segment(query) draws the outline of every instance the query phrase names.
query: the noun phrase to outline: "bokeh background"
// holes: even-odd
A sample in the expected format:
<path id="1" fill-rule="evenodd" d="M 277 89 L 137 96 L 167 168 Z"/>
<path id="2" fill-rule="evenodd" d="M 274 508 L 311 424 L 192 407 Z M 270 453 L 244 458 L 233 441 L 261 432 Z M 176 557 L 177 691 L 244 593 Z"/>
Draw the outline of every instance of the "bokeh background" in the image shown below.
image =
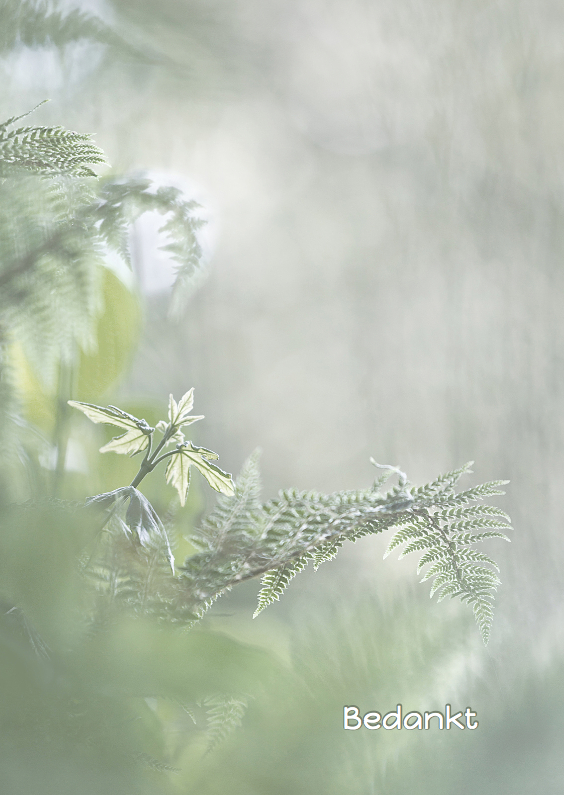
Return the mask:
<path id="1" fill-rule="evenodd" d="M 94 133 L 115 172 L 146 173 L 165 184 L 176 184 L 201 203 L 208 275 L 178 321 L 167 314 L 173 265 L 159 249 L 158 219 L 147 215 L 135 223 L 131 243 L 144 316 L 129 367 L 105 395 L 107 402 L 156 405 L 195 386 L 197 412 L 207 415 L 198 440 L 220 453 L 222 466 L 232 473 L 260 445 L 265 499 L 290 486 L 325 491 L 368 486 L 373 476 L 368 457 L 402 467 L 415 484 L 474 459 L 473 483 L 500 478 L 512 481 L 498 504 L 511 515 L 515 528 L 512 545 L 491 541 L 490 550 L 503 569 L 491 643 L 484 649 L 464 607 L 428 601 L 428 585 L 415 586 L 414 561 L 381 560 L 387 538 L 363 539 L 317 573 L 306 572 L 294 581 L 284 599 L 252 622 L 257 585 L 251 583 L 219 601 L 207 620 L 213 628 L 270 650 L 294 673 L 252 699 L 242 726 L 209 754 L 194 751 L 167 782 L 178 792 L 287 793 L 291 792 L 426 793 L 561 793 L 564 779 L 561 749 L 564 738 L 563 523 L 564 257 L 564 8 L 555 0 L 440 0 L 434 3 L 351 0 L 158 0 L 94 0 L 59 5 L 66 12 L 76 7 L 99 17 L 122 38 L 115 45 L 83 39 L 59 47 L 51 40 L 5 48 L 0 61 L 1 109 L 6 118 L 50 97 L 33 121 Z M 407 709 L 442 709 L 446 701 L 478 711 L 479 730 L 472 733 L 343 732 L 342 704 L 388 710 L 401 701 Z"/>

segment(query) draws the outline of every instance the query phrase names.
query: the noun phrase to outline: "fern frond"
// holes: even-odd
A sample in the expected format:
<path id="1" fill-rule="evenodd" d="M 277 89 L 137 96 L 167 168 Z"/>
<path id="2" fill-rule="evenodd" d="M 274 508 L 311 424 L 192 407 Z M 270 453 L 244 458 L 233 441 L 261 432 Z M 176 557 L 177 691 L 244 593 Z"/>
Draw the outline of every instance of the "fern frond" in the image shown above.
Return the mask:
<path id="1" fill-rule="evenodd" d="M 396 548 L 407 541 L 417 538 L 423 540 L 427 540 L 427 534 L 422 526 L 411 524 L 406 527 L 403 527 L 393 535 L 388 545 L 384 554 L 384 559 Z"/>
<path id="2" fill-rule="evenodd" d="M 67 12 L 53 8 L 50 4 L 34 2 L 29 0 L 2 0 L 2 24 L 0 28 L 0 52 L 6 52 L 22 45 L 30 48 L 52 46 L 62 49 L 67 45 L 79 41 L 84 40 L 110 46 L 113 50 L 141 61 L 150 62 L 156 61 L 154 57 L 127 42 L 99 18 L 75 8 Z"/>
<path id="3" fill-rule="evenodd" d="M 440 476 L 430 483 L 420 487 L 414 488 L 411 491 L 412 495 L 417 501 L 419 505 L 423 504 L 425 500 L 429 499 L 433 500 L 438 494 L 450 492 L 454 487 L 462 475 L 472 472 L 470 468 L 474 462 L 470 461 L 463 466 Z"/>
<path id="4" fill-rule="evenodd" d="M 171 310 L 174 315 L 179 314 L 189 296 L 201 282 L 205 275 L 201 248 L 196 233 L 206 222 L 195 214 L 199 206 L 195 201 L 185 199 L 180 190 L 172 187 L 160 187 L 156 189 L 150 179 L 143 176 L 135 176 L 125 179 L 107 179 L 101 184 L 100 201 L 95 213 L 100 234 L 107 245 L 115 250 L 128 262 L 127 228 L 145 212 L 157 211 L 167 218 L 159 231 L 169 241 L 160 248 L 169 252 L 178 264 L 172 297 Z"/>
<path id="5" fill-rule="evenodd" d="M 471 544 L 490 538 L 503 538 L 509 525 L 498 521 L 496 517 L 507 518 L 505 513 L 489 506 L 458 507 L 500 492 L 500 481 L 477 486 L 459 494 L 455 494 L 453 485 L 470 467 L 466 465 L 438 479 L 427 487 L 406 491 L 405 486 L 398 484 L 383 497 L 374 491 L 342 492 L 330 495 L 290 490 L 281 493 L 277 499 L 257 508 L 258 490 L 254 496 L 253 511 L 246 513 L 240 497 L 222 498 L 218 514 L 220 521 L 204 532 L 209 542 L 207 551 L 188 560 L 182 570 L 187 588 L 204 601 L 242 581 L 261 575 L 263 579 L 256 615 L 280 597 L 291 579 L 312 560 L 315 568 L 325 561 L 333 558 L 344 543 L 393 527 L 397 528 L 387 547 L 386 556 L 394 549 L 405 544 L 401 557 L 416 551 L 424 552 L 417 571 L 431 564 L 422 581 L 432 579 L 431 593 L 438 591 L 441 599 L 450 594 L 470 603 L 494 593 L 500 581 L 492 571 L 478 563 L 496 566 L 492 558 L 471 548 Z M 231 511 L 236 515 L 239 529 L 231 533 L 229 526 Z M 485 633 L 482 613 L 481 631 Z M 478 532 L 481 528 L 488 528 L 485 533 Z"/>
<path id="6" fill-rule="evenodd" d="M 499 538 L 504 540 L 510 542 L 510 538 L 504 533 L 496 531 L 489 531 L 487 532 L 474 534 L 466 533 L 456 535 L 455 539 L 457 544 L 461 546 L 470 544 L 485 540 L 486 539 Z M 504 524 L 504 527 L 510 528 L 510 526 Z"/>
<path id="7" fill-rule="evenodd" d="M 301 557 L 290 563 L 275 570 L 269 571 L 263 576 L 261 584 L 262 586 L 258 596 L 258 605 L 252 618 L 257 617 L 261 611 L 274 601 L 278 600 L 292 579 L 302 570 L 306 567 L 312 555 L 308 553 L 304 553 Z"/>
<path id="8" fill-rule="evenodd" d="M 218 597 L 238 583 L 261 576 L 262 580 L 255 617 L 282 595 L 291 580 L 312 561 L 316 569 L 325 561 L 333 558 L 344 543 L 391 528 L 396 528 L 385 554 L 403 545 L 401 556 L 422 551 L 417 573 L 429 565 L 420 582 L 431 580 L 430 596 L 437 593 L 439 601 L 449 596 L 472 605 L 483 637 L 487 638 L 491 622 L 493 597 L 500 581 L 494 570 L 498 566 L 491 557 L 473 548 L 471 544 L 492 538 L 506 538 L 499 528 L 509 526 L 497 520 L 507 516 L 496 509 L 471 507 L 461 509 L 454 501 L 462 495 L 463 504 L 499 492 L 500 481 L 475 487 L 457 495 L 450 487 L 464 468 L 435 481 L 431 489 L 421 489 L 421 504 L 400 484 L 383 496 L 371 489 L 323 494 L 292 489 L 281 492 L 277 498 L 262 505 L 256 452 L 245 465 L 235 483 L 233 496 L 221 495 L 214 510 L 194 533 L 203 551 L 188 558 L 174 578 L 157 562 L 166 558 L 163 534 L 152 528 L 152 540 L 149 544 L 130 517 L 117 515 L 116 535 L 125 544 L 133 538 L 139 539 L 136 561 L 145 560 L 140 568 L 130 562 L 126 566 L 128 588 L 137 589 L 138 595 L 130 602 L 163 616 L 185 616 L 188 621 L 203 615 Z M 435 493 L 436 503 L 430 503 L 429 493 Z M 98 502 L 112 497 L 113 493 L 99 497 Z M 139 575 L 144 566 L 148 574 Z M 130 489 L 120 490 L 129 496 Z"/>
<path id="9" fill-rule="evenodd" d="M 493 481 L 456 494 L 453 489 L 454 484 L 470 465 L 456 470 L 426 486 L 411 490 L 414 500 L 412 512 L 420 518 L 418 522 L 400 529 L 392 538 L 384 556 L 405 542 L 400 558 L 414 552 L 426 550 L 417 567 L 418 574 L 426 565 L 431 564 L 420 582 L 433 579 L 430 596 L 438 592 L 439 602 L 448 596 L 476 606 L 474 612 L 483 640 L 487 642 L 493 615 L 492 600 L 500 581 L 496 574 L 488 567 L 476 565 L 483 562 L 498 570 L 497 563 L 489 556 L 474 549 L 470 545 L 491 538 L 509 539 L 501 530 L 510 529 L 508 514 L 495 507 L 485 506 L 457 507 L 490 496 L 504 493 L 500 488 L 508 481 Z M 477 532 L 485 528 L 487 532 Z"/>
<path id="10" fill-rule="evenodd" d="M 105 163 L 103 152 L 95 146 L 90 135 L 67 130 L 62 127 L 26 126 L 11 130 L 8 129 L 14 122 L 34 111 L 30 111 L 22 116 L 9 119 L 0 125 L 0 177 L 5 177 L 24 171 L 44 175 L 70 175 L 76 177 L 96 177 L 95 172 L 88 166 Z"/>
<path id="11" fill-rule="evenodd" d="M 257 450 L 247 460 L 234 484 L 235 494 L 231 497 L 220 495 L 212 512 L 205 517 L 193 536 L 193 540 L 203 548 L 212 549 L 221 547 L 229 534 L 229 544 L 240 546 L 255 535 L 259 524 L 258 517 L 261 510 L 260 498 L 261 484 L 258 463 L 261 451 Z"/>
<path id="12" fill-rule="evenodd" d="M 177 773 L 181 770 L 156 759 L 146 752 L 142 752 L 135 755 L 135 758 L 145 766 L 153 770 L 160 772 L 173 772 Z"/>
<path id="13" fill-rule="evenodd" d="M 339 550 L 345 542 L 345 537 L 334 541 L 331 541 L 324 544 L 316 550 L 313 555 L 313 567 L 315 571 L 325 562 L 334 559 L 337 555 Z"/>
<path id="14" fill-rule="evenodd" d="M 431 533 L 426 533 L 422 536 L 412 541 L 403 549 L 397 559 L 400 560 L 404 557 L 412 552 L 427 549 L 432 549 L 436 548 L 437 540 L 438 540 L 437 536 Z"/>
<path id="15" fill-rule="evenodd" d="M 442 509 L 442 514 L 446 520 L 452 518 L 457 520 L 471 519 L 484 516 L 497 516 L 509 522 L 510 518 L 504 511 L 496 506 L 484 505 L 475 505 L 468 507 L 461 507 L 451 508 L 446 510 Z"/>
<path id="16" fill-rule="evenodd" d="M 241 725 L 248 705 L 247 698 L 218 695 L 205 700 L 204 705 L 206 709 L 207 724 L 206 735 L 209 742 L 205 753 L 209 753 L 214 749 L 230 734 Z"/>
<path id="17" fill-rule="evenodd" d="M 473 604 L 473 610 L 475 619 L 482 636 L 483 642 L 487 645 L 489 639 L 491 627 L 493 620 L 493 609 L 490 602 L 487 597 L 477 596 Z"/>
<path id="18" fill-rule="evenodd" d="M 478 500 L 491 496 L 503 495 L 505 493 L 500 487 L 507 484 L 510 481 L 502 480 L 497 481 L 492 481 L 475 487 L 466 491 L 455 494 L 437 495 L 433 502 L 436 506 L 452 506 L 459 505 Z"/>

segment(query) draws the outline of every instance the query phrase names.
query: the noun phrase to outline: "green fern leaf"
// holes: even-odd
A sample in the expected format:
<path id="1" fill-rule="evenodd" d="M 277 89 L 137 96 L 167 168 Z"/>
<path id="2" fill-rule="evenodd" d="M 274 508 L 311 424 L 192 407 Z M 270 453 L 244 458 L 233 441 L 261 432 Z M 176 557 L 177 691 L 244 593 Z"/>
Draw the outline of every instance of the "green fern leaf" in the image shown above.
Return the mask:
<path id="1" fill-rule="evenodd" d="M 408 525 L 407 527 L 403 527 L 393 535 L 389 543 L 384 554 L 384 559 L 396 548 L 407 541 L 412 539 L 415 537 L 426 538 L 426 534 L 422 527 L 414 525 Z"/>
<path id="2" fill-rule="evenodd" d="M 313 555 L 313 566 L 315 571 L 325 562 L 334 559 L 337 555 L 339 550 L 345 542 L 345 538 L 330 542 L 329 542 L 316 550 Z"/>
<path id="3" fill-rule="evenodd" d="M 470 461 L 463 466 L 440 476 L 432 482 L 423 486 L 411 489 L 412 496 L 417 500 L 418 504 L 422 504 L 426 500 L 432 500 L 439 494 L 451 491 L 462 475 L 472 472 L 470 468 L 474 462 Z"/>
<path id="4" fill-rule="evenodd" d="M 248 703 L 247 698 L 239 697 L 218 695 L 205 699 L 204 706 L 206 707 L 207 725 L 206 733 L 208 741 L 206 753 L 210 753 L 230 734 L 241 725 Z"/>
<path id="5" fill-rule="evenodd" d="M 313 555 L 306 553 L 300 558 L 282 567 L 266 573 L 262 580 L 262 587 L 258 597 L 258 606 L 252 618 L 256 618 L 259 614 L 263 610 L 274 601 L 278 600 L 294 576 L 306 567 Z"/>

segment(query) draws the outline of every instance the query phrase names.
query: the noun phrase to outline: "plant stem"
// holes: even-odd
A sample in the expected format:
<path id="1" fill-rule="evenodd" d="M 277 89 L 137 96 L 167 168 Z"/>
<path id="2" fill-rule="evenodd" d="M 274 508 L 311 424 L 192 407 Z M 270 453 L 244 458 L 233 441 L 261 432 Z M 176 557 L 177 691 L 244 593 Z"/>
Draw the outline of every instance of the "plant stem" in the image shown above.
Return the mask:
<path id="1" fill-rule="evenodd" d="M 130 485 L 131 487 L 136 488 L 146 475 L 151 472 L 154 467 L 144 461 L 137 474 L 133 480 Z"/>
<path id="2" fill-rule="evenodd" d="M 64 475 L 65 464 L 68 441 L 68 431 L 69 409 L 67 401 L 72 392 L 72 387 L 73 373 L 71 365 L 61 362 L 59 366 L 59 371 L 57 395 L 56 419 L 53 442 L 56 449 L 56 459 L 53 477 L 53 495 L 58 496 Z"/>
<path id="3" fill-rule="evenodd" d="M 172 435 L 173 436 L 177 429 L 175 426 L 168 426 L 164 433 L 163 437 L 151 456 L 151 450 L 152 434 L 150 435 L 148 448 L 139 470 L 130 485 L 131 487 L 136 488 L 146 475 L 150 473 L 163 459 L 171 455 L 177 451 L 170 451 L 160 456 L 158 455 Z"/>

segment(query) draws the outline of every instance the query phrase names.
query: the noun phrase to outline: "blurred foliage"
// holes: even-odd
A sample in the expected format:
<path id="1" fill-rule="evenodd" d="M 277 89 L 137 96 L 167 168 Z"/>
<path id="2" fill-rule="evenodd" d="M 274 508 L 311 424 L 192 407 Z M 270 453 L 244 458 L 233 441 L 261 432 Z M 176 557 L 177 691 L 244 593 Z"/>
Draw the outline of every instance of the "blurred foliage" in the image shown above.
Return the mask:
<path id="1" fill-rule="evenodd" d="M 137 298 L 112 271 L 105 269 L 102 275 L 102 291 L 103 310 L 97 319 L 95 332 L 96 346 L 94 350 L 87 352 L 80 350 L 75 367 L 73 393 L 79 400 L 96 400 L 106 393 L 119 379 L 129 362 L 137 340 L 140 326 L 140 308 Z M 11 353 L 13 376 L 26 418 L 49 436 L 53 431 L 57 412 L 57 395 L 55 390 L 49 391 L 44 383 L 39 380 L 20 345 L 16 342 Z"/>
<path id="2" fill-rule="evenodd" d="M 271 688 L 266 699 L 251 702 L 242 729 L 235 733 L 200 765 L 192 791 L 204 793 L 292 792 L 307 795 L 312 792 L 401 795 L 410 791 L 430 793 L 512 792 L 524 795 L 536 789 L 556 795 L 561 787 L 563 768 L 560 750 L 563 705 L 562 662 L 555 662 L 545 670 L 521 673 L 507 682 L 496 661 L 484 658 L 468 636 L 465 618 L 457 611 L 438 623 L 414 592 L 394 599 L 376 599 L 365 584 L 355 587 L 347 602 L 325 591 L 322 604 L 302 612 L 292 620 L 292 662 L 298 678 L 289 686 Z M 386 731 L 343 731 L 343 705 L 356 704 L 362 710 L 394 711 L 399 702 L 406 711 L 444 710 L 446 702 L 463 711 L 468 706 L 477 713 L 478 730 Z"/>
<path id="3" fill-rule="evenodd" d="M 95 592 L 79 566 L 99 530 L 99 521 L 80 508 L 36 499 L 34 504 L 4 506 L 0 522 L 0 588 L 2 615 L 0 628 L 2 697 L 0 705 L 2 791 L 10 795 L 29 791 L 69 793 L 74 792 L 101 793 L 106 786 L 117 791 L 170 792 L 161 772 L 168 770 L 167 725 L 185 713 L 183 705 L 203 701 L 212 694 L 253 693 L 277 671 L 277 665 L 269 654 L 210 631 L 184 633 L 123 610 L 118 604 L 108 604 L 93 624 L 92 607 Z M 165 699 L 174 717 L 161 718 L 150 699 Z M 183 742 L 194 743 L 205 729 L 205 723 L 183 733 Z"/>

